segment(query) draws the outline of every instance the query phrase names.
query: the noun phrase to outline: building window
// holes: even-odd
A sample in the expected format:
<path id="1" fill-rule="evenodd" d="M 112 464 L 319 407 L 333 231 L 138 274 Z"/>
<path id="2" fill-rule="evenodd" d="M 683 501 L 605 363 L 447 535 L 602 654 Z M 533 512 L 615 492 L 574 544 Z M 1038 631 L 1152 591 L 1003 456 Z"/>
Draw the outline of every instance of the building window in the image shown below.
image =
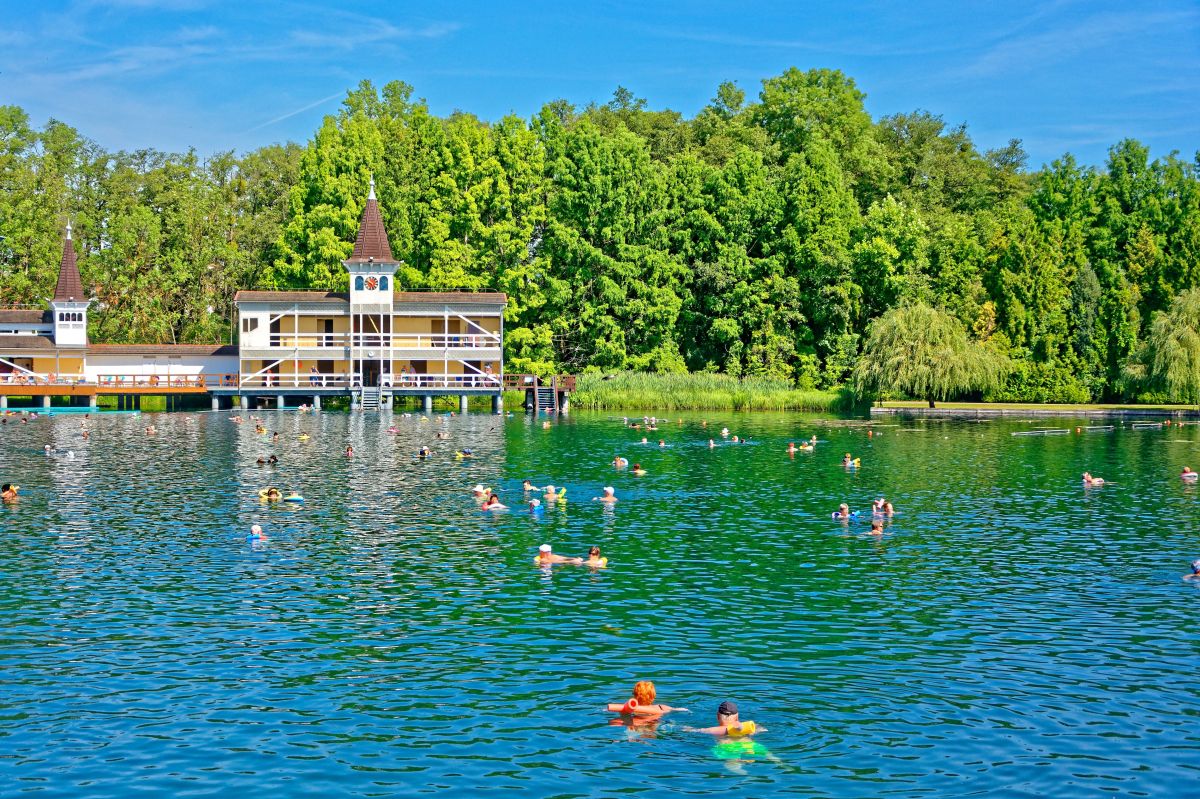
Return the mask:
<path id="1" fill-rule="evenodd" d="M 250 333 L 258 329 L 259 323 L 259 319 L 254 317 L 242 318 L 242 333 Z"/>
<path id="2" fill-rule="evenodd" d="M 380 291 L 387 291 L 389 287 L 389 280 L 387 276 L 381 276 L 379 279 L 379 287 Z"/>
<path id="3" fill-rule="evenodd" d="M 361 275 L 355 277 L 355 291 L 364 291 L 364 279 Z"/>

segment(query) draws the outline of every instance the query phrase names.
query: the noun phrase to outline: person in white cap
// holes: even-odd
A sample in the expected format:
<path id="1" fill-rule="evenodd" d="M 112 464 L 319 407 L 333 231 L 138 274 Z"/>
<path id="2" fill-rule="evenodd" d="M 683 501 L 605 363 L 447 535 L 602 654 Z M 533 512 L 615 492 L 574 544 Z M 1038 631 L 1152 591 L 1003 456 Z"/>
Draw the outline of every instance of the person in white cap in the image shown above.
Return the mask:
<path id="1" fill-rule="evenodd" d="M 604 495 L 600 497 L 593 497 L 593 501 L 598 501 L 609 504 L 615 504 L 618 500 L 615 496 L 615 489 L 609 485 L 603 488 Z"/>
<path id="2" fill-rule="evenodd" d="M 477 484 L 472 490 L 473 494 L 477 497 L 486 498 L 489 492 L 489 490 L 481 484 Z"/>
<path id="3" fill-rule="evenodd" d="M 583 558 L 570 558 L 553 554 L 551 545 L 547 544 L 542 544 L 539 548 L 539 553 L 535 558 L 536 565 L 550 565 L 560 563 L 568 563 L 577 565 L 582 564 Z"/>

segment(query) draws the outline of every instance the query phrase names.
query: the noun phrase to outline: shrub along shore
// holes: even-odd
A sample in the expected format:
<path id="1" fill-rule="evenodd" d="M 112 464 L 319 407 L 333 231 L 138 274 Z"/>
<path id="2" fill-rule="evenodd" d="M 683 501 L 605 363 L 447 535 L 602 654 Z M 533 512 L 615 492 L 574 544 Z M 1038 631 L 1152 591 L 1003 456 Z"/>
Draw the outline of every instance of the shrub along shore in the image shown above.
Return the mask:
<path id="1" fill-rule="evenodd" d="M 571 406 L 578 409 L 605 410 L 643 410 L 666 411 L 686 410 L 799 411 L 842 413 L 851 411 L 855 404 L 851 392 L 843 390 L 829 391 L 800 389 L 783 380 L 763 378 L 738 378 L 716 373 L 640 373 L 627 371 L 607 375 L 583 374 L 578 377 L 577 388 L 571 398 Z"/>

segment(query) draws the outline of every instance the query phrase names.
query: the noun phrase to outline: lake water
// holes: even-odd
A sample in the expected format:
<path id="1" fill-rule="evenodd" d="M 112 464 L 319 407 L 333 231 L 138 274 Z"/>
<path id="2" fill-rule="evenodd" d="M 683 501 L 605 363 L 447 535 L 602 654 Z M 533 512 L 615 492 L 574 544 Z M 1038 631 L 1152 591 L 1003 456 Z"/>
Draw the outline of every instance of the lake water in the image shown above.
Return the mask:
<path id="1" fill-rule="evenodd" d="M 1200 585 L 1180 580 L 1200 551 L 1200 493 L 1177 479 L 1183 465 L 1200 468 L 1198 427 L 1013 437 L 1014 431 L 1087 422 L 881 422 L 870 439 L 861 423 L 785 414 L 708 414 L 662 425 L 647 447 L 614 416 L 579 414 L 552 424 L 482 415 L 455 418 L 265 412 L 266 427 L 282 433 L 279 444 L 220 413 L 92 417 L 86 442 L 76 414 L 0 426 L 0 480 L 22 484 L 20 502 L 0 509 L 0 796 L 416 795 L 450 790 L 544 797 L 785 792 L 818 797 L 1200 795 Z M 755 737 L 773 759 L 724 760 L 709 738 L 683 728 L 713 724 L 716 705 L 729 698 L 767 731 Z M 691 708 L 648 728 L 611 725 L 603 704 L 624 701 L 639 678 L 655 680 L 660 702 Z M 898 508 L 881 538 L 829 517 L 842 500 L 864 511 L 882 493 Z M 609 568 L 536 568 L 531 561 L 543 541 L 569 556 L 602 546 Z M 567 486 L 570 501 L 535 516 L 520 507 L 522 479 Z M 476 482 L 495 487 L 513 511 L 481 513 L 468 492 Z M 304 493 L 304 505 L 262 504 L 257 491 L 270 484 Z M 787 440 L 822 438 L 815 453 L 787 457 Z M 610 466 L 618 452 L 648 469 L 642 478 Z M 1114 483 L 1084 491 L 1078 476 L 1086 469 Z M 615 510 L 590 501 L 607 484 L 617 489 Z M 751 443 L 729 444 L 717 433 L 724 424 Z M 838 465 L 847 450 L 863 459 L 856 472 Z M 245 539 L 256 521 L 266 528 L 265 544 Z M 422 443 L 439 451 L 429 462 L 412 457 Z M 447 453 L 470 446 L 478 457 L 458 462 Z M 273 452 L 281 459 L 275 469 L 254 464 Z"/>

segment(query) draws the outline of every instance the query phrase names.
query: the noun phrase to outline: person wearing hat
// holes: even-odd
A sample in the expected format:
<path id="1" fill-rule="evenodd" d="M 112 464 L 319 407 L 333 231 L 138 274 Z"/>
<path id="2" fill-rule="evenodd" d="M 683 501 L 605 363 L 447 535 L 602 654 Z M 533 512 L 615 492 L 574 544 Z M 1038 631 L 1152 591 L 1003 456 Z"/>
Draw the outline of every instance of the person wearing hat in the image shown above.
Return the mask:
<path id="1" fill-rule="evenodd" d="M 593 501 L 599 501 L 610 505 L 615 504 L 618 500 L 615 496 L 615 489 L 610 486 L 603 487 L 603 496 L 599 497 L 593 497 Z"/>
<path id="2" fill-rule="evenodd" d="M 1183 579 L 1188 580 L 1200 580 L 1200 558 L 1191 562 L 1192 573 L 1184 576 Z"/>
<path id="3" fill-rule="evenodd" d="M 759 727 L 752 721 L 740 721 L 737 705 L 731 701 L 724 701 L 719 706 L 717 712 L 717 726 L 705 728 L 692 729 L 691 731 L 720 736 L 738 737 L 749 736 L 759 732 L 766 732 L 765 728 Z"/>
<path id="4" fill-rule="evenodd" d="M 18 498 L 18 493 L 20 486 L 6 483 L 0 489 L 0 500 L 6 503 L 14 503 Z"/>
<path id="5" fill-rule="evenodd" d="M 489 493 L 489 490 L 481 484 L 477 484 L 472 490 L 473 495 L 478 498 L 486 498 Z"/>
<path id="6" fill-rule="evenodd" d="M 570 558 L 558 555 L 552 553 L 552 547 L 548 544 L 542 544 L 539 548 L 539 553 L 535 558 L 535 564 L 542 566 L 564 563 L 579 565 L 583 563 L 583 558 Z"/>

